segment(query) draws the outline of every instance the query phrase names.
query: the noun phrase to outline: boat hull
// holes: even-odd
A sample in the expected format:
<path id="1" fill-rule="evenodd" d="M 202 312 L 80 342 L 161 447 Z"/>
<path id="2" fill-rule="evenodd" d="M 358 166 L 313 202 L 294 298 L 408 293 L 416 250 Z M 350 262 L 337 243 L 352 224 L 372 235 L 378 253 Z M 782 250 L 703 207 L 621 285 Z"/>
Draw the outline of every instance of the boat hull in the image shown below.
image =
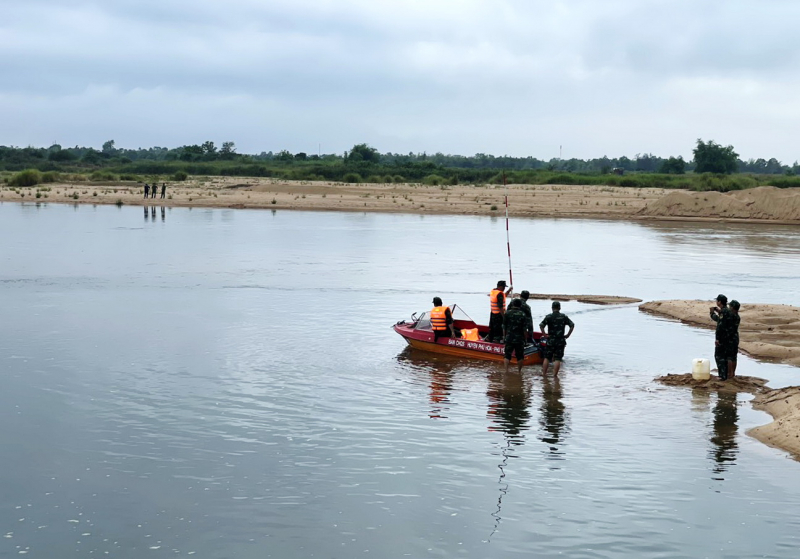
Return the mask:
<path id="1" fill-rule="evenodd" d="M 435 342 L 433 333 L 429 331 L 421 331 L 413 329 L 413 324 L 400 323 L 394 326 L 394 330 L 404 338 L 411 347 L 424 351 L 457 357 L 502 362 L 504 358 L 504 344 L 494 343 L 483 341 L 474 341 L 458 338 L 441 338 Z M 542 362 L 542 356 L 536 344 L 528 344 L 525 349 L 525 354 L 523 358 L 523 365 L 534 365 Z M 512 357 L 511 362 L 517 363 L 516 357 Z"/>

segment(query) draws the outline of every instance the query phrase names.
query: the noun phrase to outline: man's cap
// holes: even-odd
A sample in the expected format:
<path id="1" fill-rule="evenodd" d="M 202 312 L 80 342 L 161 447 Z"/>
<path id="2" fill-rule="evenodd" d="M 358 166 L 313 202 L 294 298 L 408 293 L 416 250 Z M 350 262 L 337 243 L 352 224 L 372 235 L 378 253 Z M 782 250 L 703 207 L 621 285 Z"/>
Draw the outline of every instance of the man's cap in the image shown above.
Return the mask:
<path id="1" fill-rule="evenodd" d="M 559 301 L 554 301 L 552 304 L 552 309 L 560 309 L 561 307 L 561 305 Z"/>
<path id="2" fill-rule="evenodd" d="M 520 294 L 520 296 L 523 298 L 521 299 L 528 299 L 530 295 L 529 291 L 525 290 L 523 290 Z"/>
<path id="3" fill-rule="evenodd" d="M 739 310 L 740 306 L 740 303 L 736 300 L 731 300 L 729 306 L 735 310 Z"/>
<path id="4" fill-rule="evenodd" d="M 728 303 L 727 302 L 727 298 L 724 294 L 720 294 L 716 297 L 716 301 L 720 301 L 724 304 Z"/>
<path id="5" fill-rule="evenodd" d="M 500 287 L 506 287 L 506 283 L 505 280 L 501 280 L 497 282 L 497 286 Z"/>

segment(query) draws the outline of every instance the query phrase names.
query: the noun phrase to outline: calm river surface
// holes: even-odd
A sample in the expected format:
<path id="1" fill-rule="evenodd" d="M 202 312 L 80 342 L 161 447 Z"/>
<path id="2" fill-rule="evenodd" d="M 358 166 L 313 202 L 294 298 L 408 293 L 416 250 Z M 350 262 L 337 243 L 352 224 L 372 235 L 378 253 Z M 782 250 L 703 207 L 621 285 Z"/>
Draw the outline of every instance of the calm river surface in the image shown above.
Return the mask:
<path id="1" fill-rule="evenodd" d="M 747 404 L 748 396 L 730 397 L 659 386 L 651 381 L 660 374 L 689 372 L 693 357 L 712 357 L 713 333 L 641 314 L 635 306 L 603 307 L 565 302 L 564 310 L 576 324 L 560 379 L 542 377 L 539 367 L 506 377 L 498 365 L 439 358 L 410 351 L 389 325 L 428 307 L 434 294 L 459 304 L 480 323 L 488 318 L 487 292 L 507 274 L 504 220 L 470 217 L 153 208 L 0 204 L 0 375 L 0 457 L 0 557 L 88 558 L 93 557 L 321 558 L 696 557 L 796 557 L 800 546 L 800 463 L 744 435 L 747 429 L 770 419 Z M 515 287 L 531 291 L 623 295 L 645 299 L 714 297 L 719 291 L 742 302 L 800 304 L 800 231 L 798 227 L 516 219 L 511 226 Z M 772 387 L 800 383 L 800 369 L 742 359 L 740 373 L 768 378 Z M 545 316 L 548 302 L 533 303 L 534 317 Z"/>

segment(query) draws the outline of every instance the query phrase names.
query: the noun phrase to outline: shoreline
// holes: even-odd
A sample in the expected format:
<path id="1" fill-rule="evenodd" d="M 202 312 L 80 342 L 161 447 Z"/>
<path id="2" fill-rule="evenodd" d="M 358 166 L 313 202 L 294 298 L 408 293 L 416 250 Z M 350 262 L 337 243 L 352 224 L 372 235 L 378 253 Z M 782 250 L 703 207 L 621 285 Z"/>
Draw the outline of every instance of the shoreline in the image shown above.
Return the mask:
<path id="1" fill-rule="evenodd" d="M 750 403 L 754 409 L 765 411 L 773 417 L 772 423 L 748 429 L 747 434 L 765 444 L 786 451 L 796 460 L 800 461 L 800 385 L 776 389 L 769 388 L 764 380 L 738 375 L 732 380 L 722 381 L 713 376 L 707 381 L 694 381 L 690 374 L 659 377 L 656 381 L 669 386 L 680 386 L 717 391 L 743 391 L 756 395 Z M 782 363 L 800 367 L 800 308 L 787 305 L 763 305 L 742 303 L 740 334 L 740 352 L 759 360 Z M 678 321 L 696 327 L 713 329 L 714 324 L 707 315 L 711 301 L 688 300 L 652 301 L 638 306 L 642 312 Z"/>
<path id="2" fill-rule="evenodd" d="M 32 187 L 0 187 L 0 202 L 87 204 L 205 208 L 362 212 L 475 216 L 501 218 L 505 216 L 505 188 L 497 185 L 474 186 L 460 185 L 432 186 L 408 183 L 354 184 L 314 181 L 286 181 L 271 179 L 232 177 L 195 177 L 187 181 L 167 184 L 167 198 L 143 198 L 143 185 L 132 182 L 49 184 Z M 677 191 L 649 188 L 567 185 L 515 185 L 508 185 L 509 217 L 558 218 L 652 222 L 664 221 L 768 224 L 773 225 L 798 225 L 800 219 L 780 219 L 779 215 L 752 217 L 716 215 L 713 205 L 704 210 L 701 205 L 693 208 L 694 215 L 669 215 L 658 208 Z M 692 196 L 700 201 L 707 193 L 681 192 L 683 197 Z M 764 195 L 786 194 L 766 189 Z"/>

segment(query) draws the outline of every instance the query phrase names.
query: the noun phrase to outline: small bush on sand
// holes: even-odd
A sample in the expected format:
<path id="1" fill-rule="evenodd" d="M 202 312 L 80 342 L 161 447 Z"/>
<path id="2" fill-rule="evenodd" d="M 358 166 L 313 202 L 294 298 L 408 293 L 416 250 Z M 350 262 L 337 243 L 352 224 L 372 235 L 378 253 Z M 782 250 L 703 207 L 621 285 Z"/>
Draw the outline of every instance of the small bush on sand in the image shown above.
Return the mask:
<path id="1" fill-rule="evenodd" d="M 179 170 L 174 173 L 172 177 L 173 181 L 186 181 L 188 178 L 188 174 L 187 172 L 183 170 Z"/>
<path id="2" fill-rule="evenodd" d="M 343 178 L 343 181 L 347 183 L 358 183 L 362 182 L 362 178 L 359 174 L 354 172 L 349 172 L 351 173 L 346 173 Z"/>
<path id="3" fill-rule="evenodd" d="M 34 186 L 42 182 L 42 174 L 37 170 L 33 169 L 29 169 L 20 172 L 12 176 L 8 183 L 11 186 L 20 186 L 24 187 L 29 186 Z"/>

